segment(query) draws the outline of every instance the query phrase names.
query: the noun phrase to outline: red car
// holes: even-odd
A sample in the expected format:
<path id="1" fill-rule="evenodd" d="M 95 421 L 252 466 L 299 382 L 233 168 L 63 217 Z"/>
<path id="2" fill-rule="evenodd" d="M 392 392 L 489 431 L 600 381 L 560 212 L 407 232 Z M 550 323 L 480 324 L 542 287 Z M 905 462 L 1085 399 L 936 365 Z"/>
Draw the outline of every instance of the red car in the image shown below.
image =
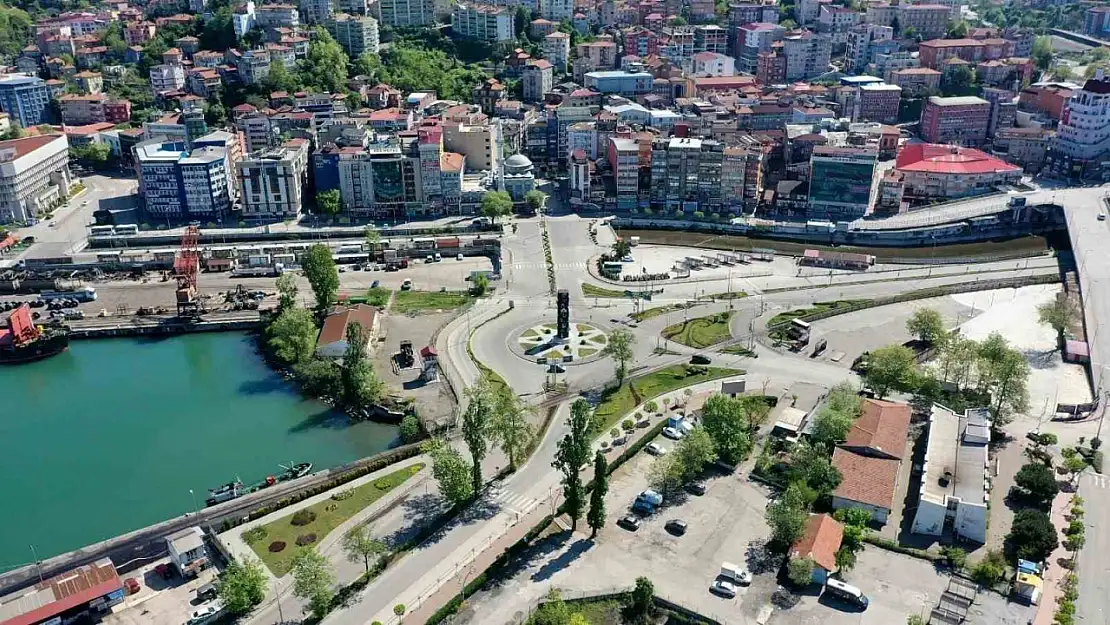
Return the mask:
<path id="1" fill-rule="evenodd" d="M 127 578 L 124 582 L 125 587 L 128 595 L 132 595 L 136 594 L 140 591 L 141 587 L 139 582 L 134 578 Z"/>

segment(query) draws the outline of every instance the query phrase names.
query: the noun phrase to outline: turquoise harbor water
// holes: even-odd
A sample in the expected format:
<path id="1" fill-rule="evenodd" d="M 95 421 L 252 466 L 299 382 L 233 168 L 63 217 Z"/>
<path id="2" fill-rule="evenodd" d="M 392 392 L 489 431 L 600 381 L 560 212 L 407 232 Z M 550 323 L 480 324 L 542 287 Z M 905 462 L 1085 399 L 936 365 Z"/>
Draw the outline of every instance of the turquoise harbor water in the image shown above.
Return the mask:
<path id="1" fill-rule="evenodd" d="M 371 423 L 352 424 L 319 402 L 304 400 L 256 354 L 251 336 L 240 333 L 218 333 L 149 340 L 116 339 L 72 342 L 69 352 L 37 363 L 0 368 L 0 572 L 32 561 L 31 545 L 42 559 L 190 511 L 194 506 L 190 488 L 202 508 L 209 489 L 238 477 L 248 484 L 280 471 L 279 463 L 308 461 L 323 469 L 385 450 L 395 441 L 396 427 Z"/>

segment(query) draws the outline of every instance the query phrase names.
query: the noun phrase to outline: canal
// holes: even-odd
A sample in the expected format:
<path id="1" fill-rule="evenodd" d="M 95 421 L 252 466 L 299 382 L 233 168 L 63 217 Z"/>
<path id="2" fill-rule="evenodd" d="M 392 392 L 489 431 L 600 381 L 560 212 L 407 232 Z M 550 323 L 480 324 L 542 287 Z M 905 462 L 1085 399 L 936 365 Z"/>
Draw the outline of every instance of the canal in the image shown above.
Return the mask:
<path id="1" fill-rule="evenodd" d="M 396 441 L 396 427 L 366 422 L 352 424 L 322 403 L 301 399 L 288 383 L 269 369 L 255 352 L 251 336 L 241 333 L 212 333 L 153 340 L 112 339 L 74 342 L 64 354 L 37 363 L 0 369 L 0 572 L 32 561 L 32 546 L 42 559 L 190 511 L 194 504 L 203 507 L 208 489 L 238 477 L 248 484 L 280 471 L 279 463 L 310 461 L 318 470 L 383 451 Z"/>

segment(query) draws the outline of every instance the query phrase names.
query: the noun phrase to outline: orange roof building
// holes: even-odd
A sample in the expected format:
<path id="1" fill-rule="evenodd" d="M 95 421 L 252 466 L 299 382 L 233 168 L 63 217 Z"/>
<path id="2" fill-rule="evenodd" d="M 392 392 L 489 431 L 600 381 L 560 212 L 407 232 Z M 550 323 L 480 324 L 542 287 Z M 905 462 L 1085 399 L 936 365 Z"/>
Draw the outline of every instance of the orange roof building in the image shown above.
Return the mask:
<path id="1" fill-rule="evenodd" d="M 808 557 L 813 560 L 815 564 L 813 578 L 815 582 L 823 583 L 828 574 L 837 570 L 836 559 L 836 553 L 840 549 L 843 537 L 843 526 L 827 514 L 811 514 L 808 518 L 802 535 L 793 545 L 789 554 L 791 559 Z"/>

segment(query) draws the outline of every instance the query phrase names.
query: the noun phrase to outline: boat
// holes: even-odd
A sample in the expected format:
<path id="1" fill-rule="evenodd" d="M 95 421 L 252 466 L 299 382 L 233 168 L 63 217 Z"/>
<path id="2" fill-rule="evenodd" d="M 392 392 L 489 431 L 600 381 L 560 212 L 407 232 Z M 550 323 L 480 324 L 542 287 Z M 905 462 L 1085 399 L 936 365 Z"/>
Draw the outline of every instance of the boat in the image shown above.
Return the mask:
<path id="1" fill-rule="evenodd" d="M 277 481 L 282 482 L 297 479 L 306 475 L 312 470 L 312 463 L 296 463 L 288 466 L 280 465 L 286 470 L 278 476 Z"/>
<path id="2" fill-rule="evenodd" d="M 213 489 L 209 489 L 209 496 L 205 504 L 209 506 L 216 505 L 267 488 L 276 484 L 300 478 L 308 474 L 312 468 L 312 463 L 306 462 L 302 463 L 291 463 L 287 465 L 278 465 L 285 470 L 277 475 L 270 475 L 260 481 L 249 486 L 245 486 L 238 478 L 233 481 Z"/>
<path id="3" fill-rule="evenodd" d="M 69 333 L 64 327 L 35 325 L 29 305 L 23 304 L 17 308 L 8 316 L 6 328 L 0 328 L 0 364 L 18 364 L 30 362 L 56 355 L 66 350 L 69 344 Z"/>
<path id="4" fill-rule="evenodd" d="M 243 483 L 238 479 L 213 489 L 209 489 L 209 497 L 206 501 L 206 505 L 210 506 L 232 500 L 243 495 Z"/>

